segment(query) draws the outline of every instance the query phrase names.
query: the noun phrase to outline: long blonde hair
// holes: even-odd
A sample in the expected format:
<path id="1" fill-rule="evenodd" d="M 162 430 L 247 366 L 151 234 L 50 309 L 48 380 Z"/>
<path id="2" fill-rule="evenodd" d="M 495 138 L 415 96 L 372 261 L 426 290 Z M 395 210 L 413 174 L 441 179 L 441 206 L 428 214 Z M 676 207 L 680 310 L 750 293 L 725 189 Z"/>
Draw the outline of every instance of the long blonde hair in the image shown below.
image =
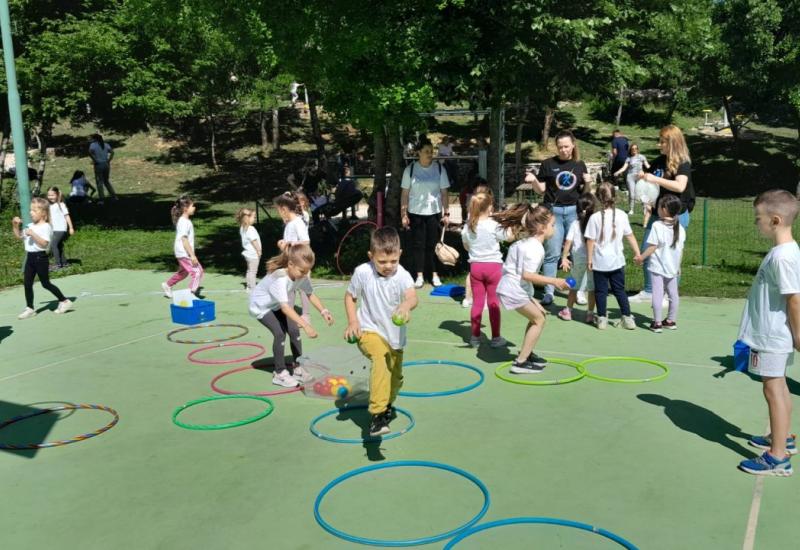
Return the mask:
<path id="1" fill-rule="evenodd" d="M 599 238 L 598 242 L 603 243 L 604 241 L 604 218 L 606 209 L 612 209 L 612 240 L 616 240 L 616 229 L 615 218 L 616 214 L 615 201 L 615 190 L 612 184 L 608 182 L 603 182 L 598 187 L 596 196 L 601 205 L 600 209 L 601 215 L 601 225 Z"/>
<path id="2" fill-rule="evenodd" d="M 472 195 L 469 206 L 469 217 L 468 226 L 471 233 L 475 234 L 480 216 L 489 212 L 493 205 L 493 195 L 486 193 L 477 193 Z"/>
<path id="3" fill-rule="evenodd" d="M 538 206 L 534 207 L 527 203 L 519 203 L 504 211 L 497 213 L 492 216 L 503 229 L 511 229 L 515 237 L 518 238 L 522 235 L 529 236 L 535 236 L 544 231 L 545 227 L 550 220 L 553 214 L 549 209 L 543 206 Z"/>
<path id="4" fill-rule="evenodd" d="M 685 162 L 691 163 L 691 160 L 685 138 L 681 130 L 676 126 L 671 124 L 663 127 L 658 136 L 666 142 L 667 174 L 674 177 L 677 173 L 678 167 Z"/>
<path id="5" fill-rule="evenodd" d="M 304 265 L 310 268 L 314 266 L 315 260 L 314 252 L 308 244 L 300 243 L 288 244 L 285 249 L 279 254 L 266 261 L 266 272 L 271 273 L 277 270 L 286 268 L 290 262 L 296 265 Z"/>

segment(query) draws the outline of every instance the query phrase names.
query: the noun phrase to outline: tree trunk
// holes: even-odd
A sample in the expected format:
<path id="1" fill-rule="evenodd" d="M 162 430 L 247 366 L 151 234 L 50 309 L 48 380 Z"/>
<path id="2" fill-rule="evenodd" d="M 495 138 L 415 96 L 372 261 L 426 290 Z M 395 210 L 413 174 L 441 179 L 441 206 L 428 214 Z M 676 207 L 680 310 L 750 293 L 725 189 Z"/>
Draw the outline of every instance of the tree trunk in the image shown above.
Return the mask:
<path id="1" fill-rule="evenodd" d="M 400 205 L 402 176 L 405 168 L 404 148 L 401 142 L 400 128 L 396 123 L 392 123 L 388 127 L 387 137 L 389 145 L 389 150 L 391 166 L 391 177 L 385 199 L 384 216 L 384 222 L 386 226 L 401 227 Z"/>
<path id="2" fill-rule="evenodd" d="M 274 152 L 280 150 L 280 127 L 279 110 L 277 106 L 272 109 L 272 148 Z"/>
<path id="3" fill-rule="evenodd" d="M 666 117 L 665 124 L 671 124 L 673 119 L 674 114 L 678 104 L 677 93 L 676 90 L 672 92 L 672 96 L 669 104 L 669 108 Z"/>
<path id="4" fill-rule="evenodd" d="M 735 119 L 735 115 L 732 109 L 732 107 L 727 96 L 723 95 L 722 97 L 723 105 L 725 109 L 732 134 L 734 142 L 734 144 L 738 149 L 739 135 L 739 129 Z"/>
<path id="5" fill-rule="evenodd" d="M 312 135 L 316 146 L 319 165 L 327 169 L 325 146 L 322 136 L 320 123 L 317 110 L 316 97 L 316 93 L 313 89 L 308 91 L 309 110 L 312 129 Z"/>
<path id="6" fill-rule="evenodd" d="M 546 150 L 547 148 L 550 135 L 550 129 L 552 125 L 554 117 L 555 111 L 554 107 L 547 106 L 545 110 L 544 124 L 540 144 L 540 150 Z"/>
<path id="7" fill-rule="evenodd" d="M 261 144 L 261 148 L 263 156 L 267 157 L 269 153 L 269 145 L 268 126 L 267 122 L 268 118 L 266 114 L 263 110 L 259 110 L 259 121 Z"/>
<path id="8" fill-rule="evenodd" d="M 209 117 L 210 143 L 210 151 L 212 167 L 215 172 L 219 171 L 219 168 L 216 155 L 216 137 L 215 118 L 212 113 Z"/>
<path id="9" fill-rule="evenodd" d="M 618 127 L 620 126 L 623 107 L 624 95 L 624 87 L 620 87 L 618 98 L 618 107 L 616 116 L 615 121 L 615 126 Z"/>
<path id="10" fill-rule="evenodd" d="M 385 192 L 386 186 L 387 159 L 386 152 L 386 129 L 381 124 L 373 133 L 374 160 L 373 169 L 374 167 L 373 189 L 369 201 L 369 212 L 368 216 L 370 220 L 377 220 L 377 192 Z M 386 199 L 384 196 L 384 213 L 386 210 Z"/>
<path id="11" fill-rule="evenodd" d="M 504 109 L 501 107 L 492 107 L 490 113 L 490 139 L 488 155 L 488 182 L 494 194 L 496 205 L 503 205 L 505 197 L 504 156 L 505 149 L 504 126 Z"/>
<path id="12" fill-rule="evenodd" d="M 522 169 L 522 147 L 521 149 L 524 122 L 527 118 L 529 110 L 529 98 L 527 97 L 518 105 L 517 114 L 517 122 L 515 146 L 515 184 L 518 185 L 521 183 L 523 170 Z"/>

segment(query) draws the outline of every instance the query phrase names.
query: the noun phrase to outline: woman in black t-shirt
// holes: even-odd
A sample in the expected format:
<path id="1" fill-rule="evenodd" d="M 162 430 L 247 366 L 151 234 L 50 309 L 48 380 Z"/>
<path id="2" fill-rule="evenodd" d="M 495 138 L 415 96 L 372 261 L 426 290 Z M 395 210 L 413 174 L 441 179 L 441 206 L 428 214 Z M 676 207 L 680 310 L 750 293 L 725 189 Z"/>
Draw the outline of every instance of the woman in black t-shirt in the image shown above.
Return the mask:
<path id="1" fill-rule="evenodd" d="M 542 269 L 543 275 L 547 277 L 555 277 L 565 237 L 571 224 L 577 220 L 576 205 L 578 198 L 591 183 L 592 179 L 584 162 L 580 160 L 577 142 L 571 131 L 562 131 L 557 134 L 556 141 L 558 155 L 544 160 L 541 165 L 537 176 L 527 174 L 525 181 L 532 184 L 534 190 L 544 196 L 543 205 L 547 207 L 555 214 L 555 234 L 544 243 L 545 257 Z M 553 302 L 554 286 L 547 285 L 541 304 L 547 306 Z"/>
<path id="2" fill-rule="evenodd" d="M 661 129 L 658 142 L 661 155 L 652 161 L 648 172 L 640 172 L 640 179 L 655 184 L 659 186 L 659 200 L 666 195 L 676 195 L 681 201 L 681 209 L 678 222 L 687 230 L 690 219 L 690 213 L 694 206 L 695 200 L 695 194 L 691 176 L 691 161 L 684 135 L 678 127 L 673 125 L 667 125 Z M 629 300 L 636 302 L 650 302 L 652 290 L 649 268 L 649 257 L 643 265 L 644 277 L 644 289 Z M 642 242 L 646 243 L 653 223 L 658 219 L 658 200 L 645 230 Z"/>

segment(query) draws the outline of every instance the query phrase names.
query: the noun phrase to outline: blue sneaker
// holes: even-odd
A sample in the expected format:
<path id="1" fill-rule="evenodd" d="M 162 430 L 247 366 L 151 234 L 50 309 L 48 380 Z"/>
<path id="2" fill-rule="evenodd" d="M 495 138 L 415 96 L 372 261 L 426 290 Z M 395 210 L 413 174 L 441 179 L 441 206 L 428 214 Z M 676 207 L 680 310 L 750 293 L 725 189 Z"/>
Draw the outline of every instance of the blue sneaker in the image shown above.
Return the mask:
<path id="1" fill-rule="evenodd" d="M 763 436 L 754 436 L 747 442 L 750 446 L 764 450 L 770 450 L 771 446 L 771 435 L 767 435 Z M 796 438 L 795 434 L 791 434 L 786 441 L 786 450 L 789 455 L 793 455 L 797 454 Z"/>
<path id="2" fill-rule="evenodd" d="M 784 477 L 791 476 L 793 472 L 789 456 L 781 460 L 777 459 L 766 452 L 759 457 L 741 461 L 738 467 L 743 471 L 755 475 L 775 476 Z"/>

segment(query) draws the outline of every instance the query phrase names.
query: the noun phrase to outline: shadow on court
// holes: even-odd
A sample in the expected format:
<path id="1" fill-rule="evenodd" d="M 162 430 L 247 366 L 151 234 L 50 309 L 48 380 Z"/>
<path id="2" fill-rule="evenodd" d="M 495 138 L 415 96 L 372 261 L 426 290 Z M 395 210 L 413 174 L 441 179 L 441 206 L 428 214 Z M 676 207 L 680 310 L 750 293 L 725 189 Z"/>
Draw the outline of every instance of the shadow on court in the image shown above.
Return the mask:
<path id="1" fill-rule="evenodd" d="M 13 328 L 10 326 L 0 326 L 0 343 L 6 338 L 10 336 L 13 332 Z"/>
<path id="2" fill-rule="evenodd" d="M 734 358 L 731 354 L 727 356 L 715 356 L 710 358 L 721 365 L 724 369 L 712 375 L 716 378 L 723 378 L 732 372 L 736 372 L 734 364 Z M 787 386 L 791 394 L 800 396 L 800 383 L 793 379 L 787 376 L 786 379 Z M 752 380 L 757 382 L 761 382 L 761 377 L 757 375 L 751 374 L 748 370 L 740 373 L 747 376 Z"/>
<path id="3" fill-rule="evenodd" d="M 752 435 L 742 432 L 739 427 L 732 424 L 710 410 L 687 401 L 673 399 L 657 394 L 640 394 L 636 397 L 644 402 L 664 408 L 664 413 L 675 426 L 683 430 L 694 434 L 710 442 L 716 443 L 746 458 L 751 458 L 757 456 L 754 452 L 735 441 L 731 440 L 728 436 L 745 439 L 749 439 Z"/>
<path id="4" fill-rule="evenodd" d="M 44 413 L 0 428 L 0 443 L 7 445 L 41 444 L 45 441 L 53 426 L 60 418 L 57 413 Z M 13 418 L 36 414 L 44 409 L 25 405 L 17 404 L 4 401 L 0 401 L 0 422 L 4 422 Z M 27 458 L 34 458 L 39 449 L 16 450 L 0 448 L 3 451 Z"/>
<path id="5" fill-rule="evenodd" d="M 386 457 L 382 454 L 380 445 L 382 441 L 382 437 L 371 437 L 369 434 L 369 427 L 371 420 L 371 416 L 366 408 L 359 408 L 362 406 L 366 407 L 366 403 L 348 403 L 349 407 L 360 406 L 357 408 L 343 408 L 346 404 L 341 401 L 336 401 L 336 406 L 339 407 L 339 412 L 335 418 L 339 421 L 349 421 L 360 428 L 360 437 L 363 441 L 362 446 L 364 447 L 368 460 L 372 462 L 383 461 Z"/>

